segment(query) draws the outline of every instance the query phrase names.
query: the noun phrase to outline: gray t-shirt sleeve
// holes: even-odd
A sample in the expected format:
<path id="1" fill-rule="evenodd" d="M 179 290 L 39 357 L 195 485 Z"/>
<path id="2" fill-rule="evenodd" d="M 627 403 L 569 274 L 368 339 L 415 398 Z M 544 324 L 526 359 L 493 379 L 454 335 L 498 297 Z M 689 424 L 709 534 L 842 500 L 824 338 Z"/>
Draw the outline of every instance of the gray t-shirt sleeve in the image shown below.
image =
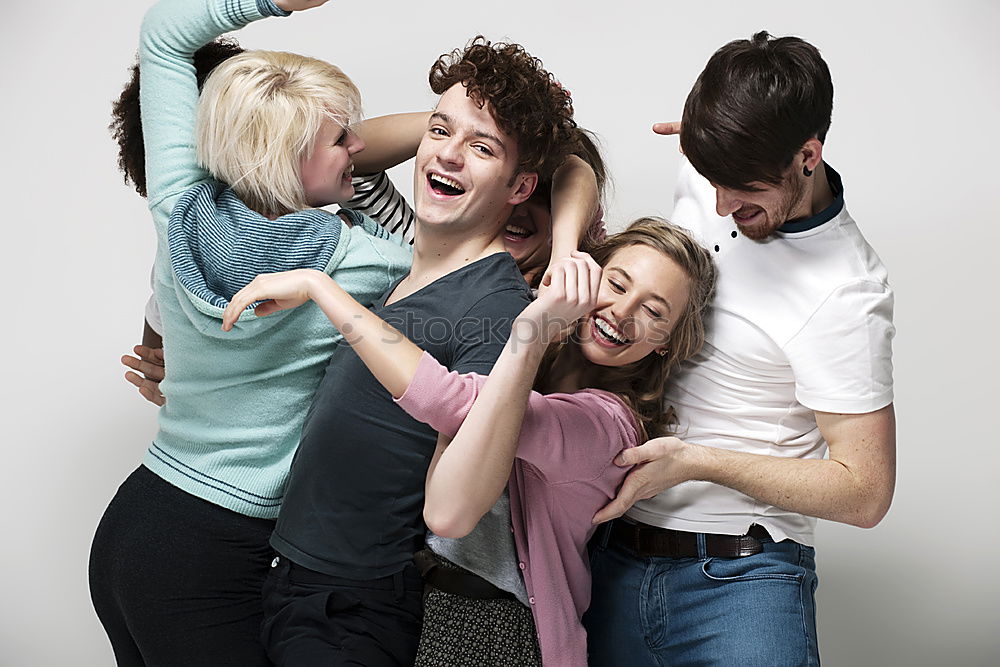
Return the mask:
<path id="1" fill-rule="evenodd" d="M 514 320 L 529 303 L 526 290 L 512 288 L 491 293 L 472 306 L 455 324 L 455 330 L 450 343 L 451 347 L 449 370 L 464 373 L 474 372 L 484 375 L 489 374 L 506 343 Z"/>

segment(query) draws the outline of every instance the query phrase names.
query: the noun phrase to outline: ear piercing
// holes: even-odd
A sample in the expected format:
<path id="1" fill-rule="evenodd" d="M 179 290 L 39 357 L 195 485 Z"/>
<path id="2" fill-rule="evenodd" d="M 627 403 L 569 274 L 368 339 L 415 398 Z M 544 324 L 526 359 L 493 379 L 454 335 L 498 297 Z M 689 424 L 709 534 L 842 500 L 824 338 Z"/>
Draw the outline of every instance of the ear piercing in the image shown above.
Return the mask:
<path id="1" fill-rule="evenodd" d="M 804 164 L 803 168 L 803 172 L 804 176 L 809 177 L 813 174 L 813 170 L 811 170 L 806 166 Z"/>

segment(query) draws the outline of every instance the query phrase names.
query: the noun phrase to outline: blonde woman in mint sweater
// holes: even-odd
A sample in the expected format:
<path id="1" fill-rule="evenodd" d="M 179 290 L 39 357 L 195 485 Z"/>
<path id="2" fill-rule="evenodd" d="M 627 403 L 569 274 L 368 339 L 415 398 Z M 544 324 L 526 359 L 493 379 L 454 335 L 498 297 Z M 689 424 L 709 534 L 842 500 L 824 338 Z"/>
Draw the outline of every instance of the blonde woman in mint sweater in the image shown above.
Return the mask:
<path id="1" fill-rule="evenodd" d="M 621 451 L 667 430 L 672 412 L 663 410 L 662 395 L 670 371 L 698 351 L 704 339 L 702 319 L 714 289 L 715 271 L 710 255 L 683 231 L 656 219 L 642 219 L 594 249 L 592 258 L 579 252 L 550 266 L 539 297 L 517 317 L 507 344 L 488 377 L 452 373 L 319 272 L 304 270 L 260 276 L 234 297 L 222 319 L 227 331 L 246 306 L 268 299 L 255 308 L 260 316 L 319 304 L 335 326 L 352 324 L 346 339 L 375 376 L 405 410 L 452 440 L 436 452 L 427 477 L 424 517 L 430 530 L 457 543 L 448 554 L 467 555 L 469 542 L 476 541 L 490 555 L 455 575 L 455 564 L 437 561 L 451 573 L 439 581 L 432 572 L 424 577 L 429 587 L 417 666 L 466 664 L 573 666 L 586 665 L 586 636 L 581 620 L 591 598 L 586 543 L 593 532 L 592 516 L 613 498 L 627 471 L 612 462 Z M 488 577 L 509 566 L 523 579 L 529 603 L 525 607 L 510 594 L 485 595 L 494 586 Z M 507 488 L 511 512 L 506 527 L 481 522 Z M 504 553 L 502 532 L 513 531 L 516 553 Z"/>
<path id="2" fill-rule="evenodd" d="M 351 80 L 333 65 L 291 54 L 247 52 L 225 61 L 208 78 L 199 101 L 192 61 L 195 50 L 219 36 L 256 20 L 324 4 L 321 0 L 164 0 L 150 10 L 143 21 L 140 46 L 141 103 L 148 199 L 158 240 L 153 280 L 164 326 L 165 358 L 172 371 L 162 387 L 170 402 L 159 412 L 159 429 L 139 468 L 122 484 L 97 528 L 91 555 L 90 578 L 93 602 L 121 665 L 269 665 L 258 641 L 261 584 L 270 560 L 269 540 L 307 407 L 340 336 L 319 308 L 309 307 L 263 321 L 247 311 L 236 325 L 236 335 L 219 333 L 220 318 L 231 297 L 258 273 L 308 267 L 332 278 L 362 303 L 371 303 L 408 269 L 411 254 L 368 218 L 347 211 L 340 218 L 316 207 L 350 199 L 352 156 L 365 145 L 350 129 L 360 116 L 360 95 Z"/>

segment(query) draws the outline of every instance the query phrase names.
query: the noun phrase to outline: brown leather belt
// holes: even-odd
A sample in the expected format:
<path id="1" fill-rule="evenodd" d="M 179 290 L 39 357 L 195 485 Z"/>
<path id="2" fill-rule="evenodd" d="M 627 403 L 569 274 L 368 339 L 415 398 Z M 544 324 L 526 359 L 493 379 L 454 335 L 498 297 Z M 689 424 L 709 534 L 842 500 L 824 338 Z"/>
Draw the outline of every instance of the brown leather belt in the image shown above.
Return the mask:
<path id="1" fill-rule="evenodd" d="M 448 562 L 428 549 L 424 549 L 415 553 L 413 559 L 420 571 L 426 585 L 446 593 L 477 599 L 518 599 L 511 593 L 499 588 L 478 575 Z"/>
<path id="2" fill-rule="evenodd" d="M 665 557 L 698 558 L 697 533 L 686 532 L 660 528 L 640 523 L 634 523 L 623 520 L 615 520 L 611 530 L 611 540 L 642 557 Z M 724 558 L 739 558 L 753 555 L 763 552 L 762 541 L 771 541 L 771 537 L 763 526 L 754 523 L 745 535 L 705 534 L 705 548 L 707 557 Z"/>

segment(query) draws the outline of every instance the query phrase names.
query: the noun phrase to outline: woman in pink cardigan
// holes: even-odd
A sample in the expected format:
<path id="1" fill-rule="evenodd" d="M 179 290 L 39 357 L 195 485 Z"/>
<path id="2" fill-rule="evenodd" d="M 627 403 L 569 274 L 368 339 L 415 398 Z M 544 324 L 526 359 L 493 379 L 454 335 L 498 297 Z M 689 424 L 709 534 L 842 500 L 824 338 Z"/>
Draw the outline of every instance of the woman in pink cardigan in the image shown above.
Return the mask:
<path id="1" fill-rule="evenodd" d="M 714 288 L 715 270 L 710 255 L 683 231 L 661 220 L 646 218 L 592 250 L 592 257 L 580 252 L 551 266 L 538 297 L 515 321 L 505 348 L 488 377 L 451 373 L 375 315 L 357 303 L 322 272 L 306 270 L 260 275 L 232 299 L 223 319 L 227 329 L 242 310 L 258 300 L 257 316 L 295 307 L 310 299 L 317 303 L 403 409 L 440 432 L 438 447 L 427 477 L 424 516 L 429 529 L 442 538 L 459 538 L 468 535 L 509 485 L 511 520 L 518 560 L 535 626 L 543 665 L 586 665 L 586 636 L 580 619 L 590 603 L 590 582 L 586 543 L 594 532 L 593 515 L 614 496 L 627 471 L 612 462 L 621 451 L 667 431 L 673 414 L 662 406 L 662 393 L 670 370 L 699 350 L 704 340 L 702 318 Z M 423 649 L 417 663 L 435 664 L 434 648 Z"/>

